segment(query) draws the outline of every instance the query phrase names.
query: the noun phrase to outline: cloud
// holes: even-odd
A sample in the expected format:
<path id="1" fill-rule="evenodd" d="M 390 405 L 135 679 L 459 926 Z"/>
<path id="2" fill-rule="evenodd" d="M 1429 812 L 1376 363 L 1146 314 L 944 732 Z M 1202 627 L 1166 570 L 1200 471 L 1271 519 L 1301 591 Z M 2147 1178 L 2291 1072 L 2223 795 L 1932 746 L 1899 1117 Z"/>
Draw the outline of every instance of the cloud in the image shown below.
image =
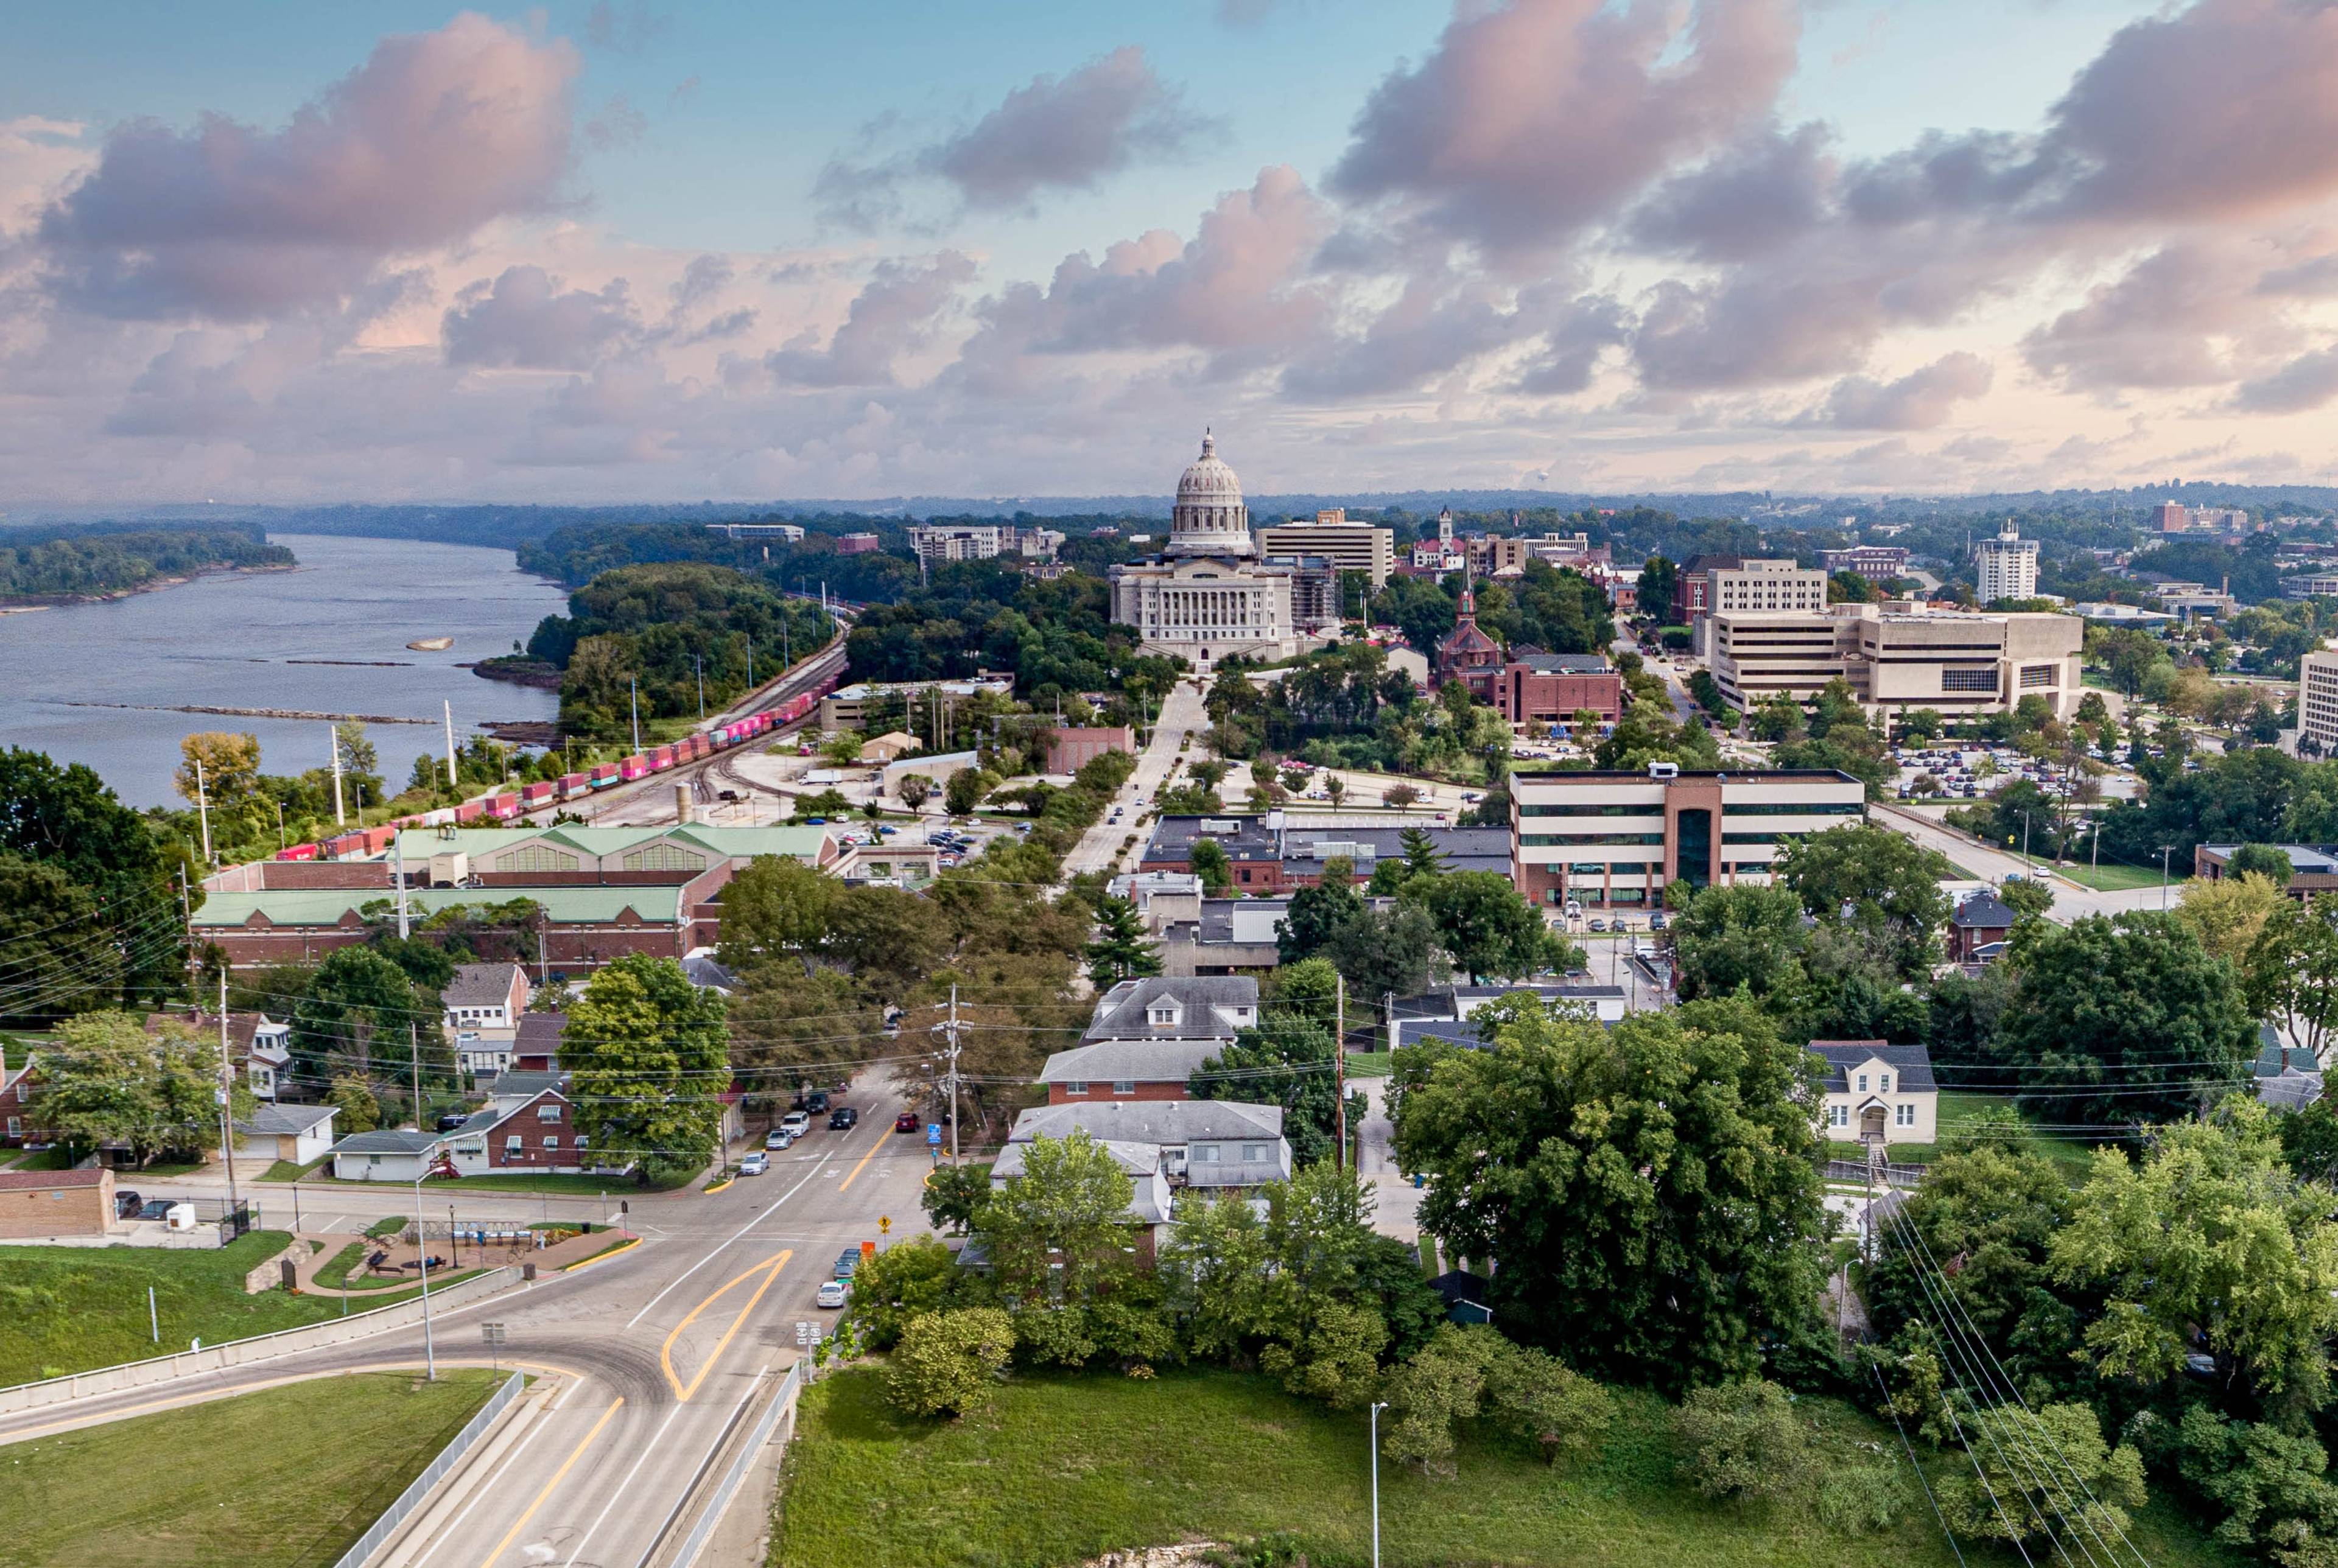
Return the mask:
<path id="1" fill-rule="evenodd" d="M 624 279 L 615 279 L 597 292 L 562 289 L 560 280 L 537 266 L 523 265 L 507 268 L 489 284 L 484 280 L 467 287 L 442 319 L 442 337 L 447 362 L 451 365 L 575 371 L 589 368 L 611 348 L 625 340 L 639 326 Z"/>
<path id="2" fill-rule="evenodd" d="M 587 142 L 598 152 L 618 151 L 637 144 L 647 133 L 649 123 L 646 116 L 632 105 L 627 98 L 621 94 L 609 98 L 586 122 L 584 128 Z"/>
<path id="3" fill-rule="evenodd" d="M 806 331 L 764 358 L 767 368 L 782 384 L 814 387 L 876 386 L 893 383 L 897 359 L 930 343 L 938 319 L 955 300 L 958 289 L 975 276 L 971 259 L 951 250 L 921 264 L 885 263 L 852 302 L 846 321 L 837 328 L 825 348 L 818 348 L 819 334 Z"/>
<path id="4" fill-rule="evenodd" d="M 1980 397 L 1989 389 L 1994 376 L 1989 363 L 1975 354 L 1957 350 L 1894 381 L 1880 382 L 1866 377 L 1851 377 L 1835 383 L 1822 405 L 1796 423 L 1828 425 L 1838 428 L 1901 431 L 1931 429 L 1948 422 L 1956 402 Z"/>
<path id="5" fill-rule="evenodd" d="M 1392 203 L 1423 225 L 1469 240 L 1498 258 L 1531 259 L 1603 223 L 1676 162 L 1714 146 L 1766 115 L 1794 65 L 1800 22 L 1792 0 L 1704 0 L 1683 25 L 1673 8 L 1645 0 L 1616 9 L 1598 0 L 1518 0 L 1506 6 L 1464 6 L 1421 65 L 1391 73 L 1370 95 L 1329 185 L 1351 201 Z"/>
<path id="6" fill-rule="evenodd" d="M 2234 397 L 2234 407 L 2241 412 L 2284 414 L 2302 412 L 2321 407 L 2338 396 L 2338 348 L 2323 348 L 2299 355 L 2268 375 L 2242 384 Z"/>
<path id="7" fill-rule="evenodd" d="M 1725 148 L 1701 166 L 1665 181 L 1629 219 L 1630 238 L 1639 248 L 1708 261 L 1736 261 L 1770 252 L 1817 226 L 1823 220 L 1833 181 L 1830 129 L 1810 122 L 1788 133 L 1769 125 Z"/>
<path id="8" fill-rule="evenodd" d="M 464 240 L 493 220 L 551 210 L 571 162 L 570 89 L 578 61 L 568 44 L 535 41 L 467 13 L 436 33 L 385 37 L 361 66 L 298 111 L 284 128 L 269 132 L 213 113 L 183 132 L 152 121 L 133 121 L 108 137 L 97 165 L 43 213 L 36 236 L 53 293 L 79 308 L 125 318 L 250 320 L 339 301 L 361 289 L 390 258 Z"/>
<path id="9" fill-rule="evenodd" d="M 2029 332 L 2023 341 L 2023 355 L 2033 369 L 2074 389 L 2107 392 L 2139 387 L 2173 388 L 2217 383 L 2230 378 L 2225 337 L 2264 317 L 2268 299 L 2250 287 L 2258 268 L 2246 254 L 2234 247 L 2211 243 L 2174 243 L 2149 253 L 2115 280 L 2091 289 L 2083 302 Z"/>
<path id="10" fill-rule="evenodd" d="M 830 215 L 866 228 L 899 211 L 903 185 L 918 181 L 939 181 L 970 211 L 1030 211 L 1043 194 L 1095 188 L 1108 176 L 1146 160 L 1180 154 L 1215 122 L 1188 111 L 1178 93 L 1160 81 L 1141 46 L 1119 48 L 1060 78 L 1042 74 L 1009 93 L 1000 105 L 956 135 L 899 157 L 866 164 L 833 160 L 819 176 L 815 191 Z"/>
<path id="11" fill-rule="evenodd" d="M 672 16 L 652 11 L 647 5 L 637 2 L 619 7 L 605 0 L 596 0 L 586 15 L 585 37 L 590 46 L 625 54 L 641 54 L 665 36 L 673 27 Z"/>

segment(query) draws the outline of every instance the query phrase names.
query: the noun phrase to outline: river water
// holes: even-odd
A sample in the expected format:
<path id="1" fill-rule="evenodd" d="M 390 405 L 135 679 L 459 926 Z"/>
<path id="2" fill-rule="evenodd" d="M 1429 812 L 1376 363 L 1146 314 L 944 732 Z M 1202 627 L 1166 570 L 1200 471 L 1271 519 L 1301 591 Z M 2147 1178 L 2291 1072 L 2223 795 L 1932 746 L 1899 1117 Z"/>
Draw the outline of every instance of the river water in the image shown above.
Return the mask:
<path id="1" fill-rule="evenodd" d="M 389 788 L 402 788 L 418 754 L 443 751 L 442 703 L 450 701 L 458 740 L 485 720 L 548 720 L 556 714 L 556 693 L 484 680 L 457 665 L 511 652 L 546 614 L 565 612 L 565 592 L 517 569 L 511 551 L 408 541 L 276 534 L 300 563 L 291 572 L 219 574 L 112 602 L 0 614 L 0 742 L 91 765 L 131 807 L 178 803 L 172 782 L 185 734 L 217 730 L 257 734 L 266 772 L 291 774 L 330 762 L 327 723 L 158 710 L 178 704 L 404 717 L 427 722 L 368 726 Z M 406 642 L 443 636 L 455 639 L 445 652 L 412 652 Z"/>

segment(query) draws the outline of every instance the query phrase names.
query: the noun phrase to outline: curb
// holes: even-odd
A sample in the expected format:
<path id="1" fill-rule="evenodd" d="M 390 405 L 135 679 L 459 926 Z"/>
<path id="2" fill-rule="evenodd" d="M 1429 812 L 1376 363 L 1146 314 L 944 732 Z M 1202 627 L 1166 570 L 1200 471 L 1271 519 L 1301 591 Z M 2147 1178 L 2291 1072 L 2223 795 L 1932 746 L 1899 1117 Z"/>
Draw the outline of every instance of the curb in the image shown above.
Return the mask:
<path id="1" fill-rule="evenodd" d="M 729 1178 L 713 1182 L 702 1189 L 702 1192 L 709 1194 L 720 1191 L 733 1184 L 735 1178 Z"/>
<path id="2" fill-rule="evenodd" d="M 604 1250 L 564 1267 L 559 1272 L 564 1274 L 579 1270 L 619 1255 L 641 1244 L 642 1237 L 634 1237 Z"/>

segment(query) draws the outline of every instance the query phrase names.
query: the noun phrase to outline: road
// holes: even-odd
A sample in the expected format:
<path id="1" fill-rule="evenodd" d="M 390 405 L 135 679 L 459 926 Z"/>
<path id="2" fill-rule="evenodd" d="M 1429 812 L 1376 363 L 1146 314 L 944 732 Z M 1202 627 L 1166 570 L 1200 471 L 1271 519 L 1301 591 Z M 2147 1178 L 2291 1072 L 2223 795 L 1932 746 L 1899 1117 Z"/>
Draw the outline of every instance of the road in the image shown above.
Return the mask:
<path id="1" fill-rule="evenodd" d="M 1871 802 L 1870 818 L 1947 857 L 1952 862 L 1988 882 L 2001 883 L 2009 877 L 2041 876 L 2048 879 L 2056 896 L 2050 916 L 2062 924 L 2086 915 L 2107 915 L 2161 907 L 2164 899 L 2171 906 L 2180 892 L 2183 878 L 2176 876 L 2165 892 L 2158 887 L 2099 893 L 2052 874 L 2052 863 L 2043 860 L 2026 862 L 2019 855 L 1991 848 L 1948 829 L 1922 815 L 1886 802 Z"/>
<path id="2" fill-rule="evenodd" d="M 1115 806 L 1130 808 L 1136 799 L 1155 799 L 1179 758 L 1179 750 L 1209 726 L 1204 700 L 1200 686 L 1181 681 L 1165 698 L 1150 742 L 1139 757 L 1135 769 L 1113 799 Z M 1091 826 L 1065 858 L 1065 876 L 1117 868 L 1122 861 L 1121 844 L 1134 833 L 1141 845 L 1146 829 L 1136 826 L 1136 813 L 1128 810 L 1116 824 L 1107 809 L 1105 818 Z M 1188 750 L 1188 758 L 1201 755 L 1198 750 Z"/>
<path id="3" fill-rule="evenodd" d="M 774 1161 L 769 1175 L 740 1180 L 722 1191 L 636 1198 L 631 1222 L 646 1240 L 611 1259 L 440 1315 L 434 1327 L 440 1364 L 487 1365 L 478 1324 L 496 1320 L 507 1326 L 500 1362 L 542 1375 L 506 1431 L 443 1485 L 388 1563 L 409 1568 L 644 1568 L 695 1524 L 714 1456 L 746 1414 L 763 1371 L 778 1377 L 795 1358 L 798 1321 L 834 1322 L 812 1299 L 840 1250 L 879 1237 L 879 1217 L 891 1217 L 893 1240 L 926 1230 L 918 1200 L 929 1161 L 922 1139 L 890 1132 L 899 1097 L 865 1087 L 851 1099 L 865 1117 L 849 1134 L 818 1130 Z M 421 1364 L 424 1346 L 418 1327 L 255 1366 L 0 1417 L 0 1443 L 299 1377 Z M 413 1210 L 411 1189 L 304 1188 L 303 1207 L 318 1220 L 335 1209 L 353 1220 Z M 596 1200 L 466 1197 L 464 1213 L 598 1217 Z M 733 1509 L 768 1510 L 766 1485 L 735 1500 Z M 214 1193 L 216 1183 L 149 1183 L 165 1191 Z"/>

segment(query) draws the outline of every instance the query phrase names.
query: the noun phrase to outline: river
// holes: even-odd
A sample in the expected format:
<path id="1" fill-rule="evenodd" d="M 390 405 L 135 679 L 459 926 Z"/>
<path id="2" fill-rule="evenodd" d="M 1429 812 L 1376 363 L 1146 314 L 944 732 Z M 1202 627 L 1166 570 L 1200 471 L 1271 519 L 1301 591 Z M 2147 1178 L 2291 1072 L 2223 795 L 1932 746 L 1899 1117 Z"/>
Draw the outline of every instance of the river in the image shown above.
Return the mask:
<path id="1" fill-rule="evenodd" d="M 441 703 L 450 701 L 458 740 L 484 720 L 550 720 L 557 710 L 556 693 L 480 679 L 460 665 L 509 652 L 547 614 L 565 612 L 565 591 L 517 569 L 511 551 L 408 541 L 286 534 L 270 539 L 293 550 L 300 565 L 287 572 L 217 574 L 111 602 L 0 614 L 0 745 L 43 750 L 61 761 L 90 764 L 129 806 L 180 804 L 172 785 L 183 736 L 206 730 L 252 732 L 261 740 L 263 770 L 290 775 L 330 762 L 326 722 L 159 711 L 179 705 L 398 716 L 429 722 L 368 726 L 387 783 L 401 789 L 418 755 L 445 750 Z M 407 642 L 452 636 L 445 652 L 409 651 Z"/>

